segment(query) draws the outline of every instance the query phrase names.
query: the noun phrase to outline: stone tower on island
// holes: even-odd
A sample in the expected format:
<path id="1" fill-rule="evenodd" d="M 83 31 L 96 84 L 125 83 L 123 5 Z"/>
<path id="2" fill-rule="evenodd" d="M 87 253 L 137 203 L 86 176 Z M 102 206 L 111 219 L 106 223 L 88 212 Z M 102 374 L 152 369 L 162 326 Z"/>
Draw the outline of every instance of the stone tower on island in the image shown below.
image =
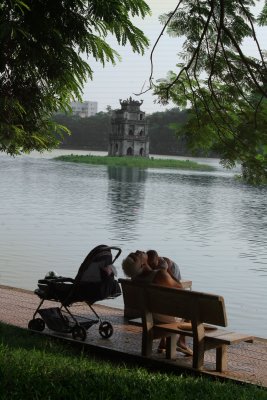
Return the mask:
<path id="1" fill-rule="evenodd" d="M 143 102 L 134 100 L 131 97 L 126 100 L 120 100 L 121 109 L 113 111 L 113 114 L 111 124 L 111 132 L 109 136 L 109 147 L 108 156 L 134 156 L 149 157 L 149 148 L 148 125 L 145 117 L 145 113 L 139 109 Z"/>

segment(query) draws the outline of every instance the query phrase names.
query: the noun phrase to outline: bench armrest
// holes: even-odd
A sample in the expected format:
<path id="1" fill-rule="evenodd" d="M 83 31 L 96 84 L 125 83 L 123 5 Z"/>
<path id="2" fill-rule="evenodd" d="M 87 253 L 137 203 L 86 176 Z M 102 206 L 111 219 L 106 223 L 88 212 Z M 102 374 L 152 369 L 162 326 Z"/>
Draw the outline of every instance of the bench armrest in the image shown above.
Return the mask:
<path id="1" fill-rule="evenodd" d="M 188 280 L 181 280 L 180 282 L 182 286 L 183 289 L 191 289 L 192 287 L 192 281 Z"/>

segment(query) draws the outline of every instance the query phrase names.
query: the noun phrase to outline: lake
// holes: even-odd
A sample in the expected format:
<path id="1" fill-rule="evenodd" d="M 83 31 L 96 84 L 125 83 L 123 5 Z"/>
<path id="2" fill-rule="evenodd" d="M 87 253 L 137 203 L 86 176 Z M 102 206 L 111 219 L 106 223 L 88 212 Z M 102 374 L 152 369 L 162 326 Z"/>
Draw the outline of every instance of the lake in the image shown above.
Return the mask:
<path id="1" fill-rule="evenodd" d="M 130 251 L 156 249 L 161 255 L 170 257 L 179 264 L 183 278 L 193 280 L 193 289 L 222 295 L 225 299 L 228 316 L 229 328 L 267 338 L 267 212 L 267 188 L 248 186 L 236 180 L 233 172 L 222 170 L 217 160 L 203 159 L 198 161 L 212 164 L 217 168 L 215 172 L 192 172 L 167 169 L 135 169 L 56 162 L 52 158 L 60 154 L 73 153 L 84 154 L 89 152 L 59 150 L 41 156 L 37 154 L 13 158 L 2 154 L 0 158 L 1 173 L 0 212 L 0 284 L 34 290 L 37 286 L 37 281 L 52 269 L 61 275 L 74 277 L 81 263 L 90 250 L 97 245 L 104 244 L 122 247 L 122 254 L 115 264 L 118 271 L 118 276 L 122 278 L 121 261 Z M 123 308 L 123 301 L 120 297 L 103 304 Z"/>

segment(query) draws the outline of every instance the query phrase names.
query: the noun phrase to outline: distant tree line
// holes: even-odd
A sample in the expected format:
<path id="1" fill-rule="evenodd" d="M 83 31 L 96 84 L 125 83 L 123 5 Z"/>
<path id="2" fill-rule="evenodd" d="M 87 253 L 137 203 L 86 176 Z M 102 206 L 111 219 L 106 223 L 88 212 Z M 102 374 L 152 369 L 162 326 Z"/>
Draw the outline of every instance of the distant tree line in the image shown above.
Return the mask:
<path id="1" fill-rule="evenodd" d="M 150 154 L 183 155 L 188 154 L 185 138 L 181 136 L 178 138 L 175 134 L 174 128 L 178 125 L 183 125 L 186 121 L 186 111 L 180 111 L 178 107 L 164 112 L 157 112 L 152 114 L 147 117 L 149 124 L 150 148 Z"/>
<path id="2" fill-rule="evenodd" d="M 110 127 L 110 117 L 108 113 L 100 112 L 94 116 L 86 118 L 82 118 L 78 116 L 67 115 L 63 114 L 58 114 L 53 117 L 56 122 L 65 126 L 70 130 L 71 134 L 69 135 L 64 135 L 63 139 L 60 146 L 61 148 L 86 149 L 101 151 L 107 151 L 108 147 L 108 134 Z"/>
<path id="3" fill-rule="evenodd" d="M 55 122 L 64 125 L 71 131 L 71 135 L 65 135 L 61 144 L 60 148 L 77 149 L 85 149 L 99 151 L 108 151 L 108 138 L 111 127 L 111 111 L 107 112 L 100 112 L 93 116 L 85 118 L 63 114 L 54 115 Z M 183 125 L 186 121 L 187 112 L 178 110 L 180 108 L 175 108 L 162 112 L 156 112 L 147 116 L 149 126 L 150 148 L 150 154 L 183 155 L 190 155 L 186 143 L 186 138 L 182 136 L 178 138 L 175 134 L 175 130 L 179 125 Z"/>

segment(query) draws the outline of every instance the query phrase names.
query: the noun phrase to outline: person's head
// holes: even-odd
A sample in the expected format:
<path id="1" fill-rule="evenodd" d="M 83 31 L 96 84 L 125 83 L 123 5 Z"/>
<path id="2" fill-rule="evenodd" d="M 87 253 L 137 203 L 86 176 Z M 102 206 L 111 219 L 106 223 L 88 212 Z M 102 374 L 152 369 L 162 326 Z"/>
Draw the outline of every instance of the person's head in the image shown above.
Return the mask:
<path id="1" fill-rule="evenodd" d="M 158 263 L 159 257 L 157 251 L 153 250 L 148 250 L 146 254 L 147 254 L 147 261 L 150 267 L 154 269 L 156 269 L 158 267 Z"/>
<path id="2" fill-rule="evenodd" d="M 130 253 L 122 262 L 122 268 L 126 276 L 131 277 L 129 278 L 134 278 L 139 275 L 143 272 L 145 266 L 147 266 L 147 254 L 143 252 L 138 250 L 134 253 Z"/>
<path id="3" fill-rule="evenodd" d="M 162 257 L 159 257 L 158 260 L 158 267 L 159 269 L 163 269 L 167 270 L 168 268 L 168 264 L 166 260 Z"/>

